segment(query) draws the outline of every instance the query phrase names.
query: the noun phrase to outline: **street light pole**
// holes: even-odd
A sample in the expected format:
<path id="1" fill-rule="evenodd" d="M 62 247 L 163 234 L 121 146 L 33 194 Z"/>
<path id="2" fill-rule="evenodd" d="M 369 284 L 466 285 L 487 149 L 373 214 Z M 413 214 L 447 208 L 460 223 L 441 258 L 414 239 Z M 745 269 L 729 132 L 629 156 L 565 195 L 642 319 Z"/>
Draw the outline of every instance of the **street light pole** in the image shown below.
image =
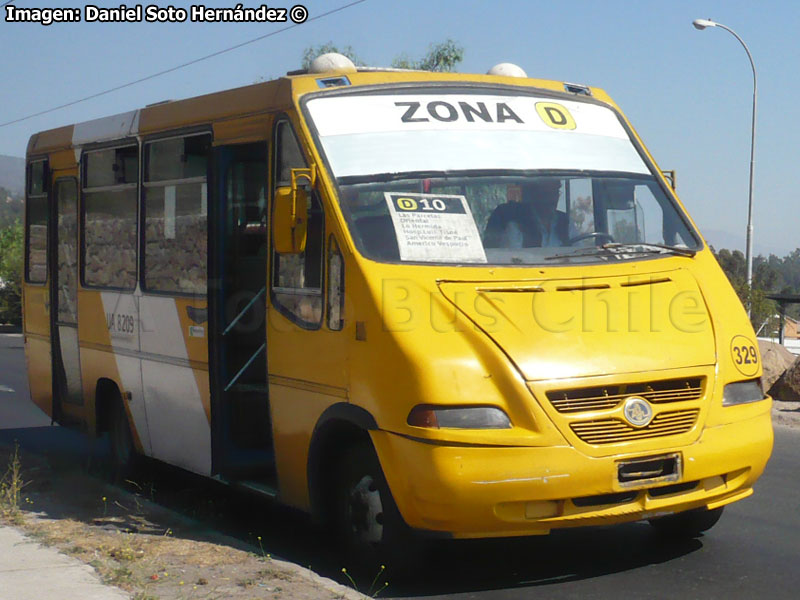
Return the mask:
<path id="1" fill-rule="evenodd" d="M 746 243 L 746 273 L 748 290 L 752 292 L 753 253 L 752 249 L 753 237 L 753 197 L 754 175 L 754 159 L 756 128 L 757 94 L 757 76 L 754 62 L 748 47 L 739 35 L 729 27 L 710 20 L 698 19 L 693 22 L 693 26 L 700 31 L 708 27 L 719 27 L 729 32 L 739 41 L 746 52 L 752 68 L 753 76 L 753 91 L 751 136 L 748 215 Z M 748 302 L 748 316 L 751 310 L 750 302 Z"/>

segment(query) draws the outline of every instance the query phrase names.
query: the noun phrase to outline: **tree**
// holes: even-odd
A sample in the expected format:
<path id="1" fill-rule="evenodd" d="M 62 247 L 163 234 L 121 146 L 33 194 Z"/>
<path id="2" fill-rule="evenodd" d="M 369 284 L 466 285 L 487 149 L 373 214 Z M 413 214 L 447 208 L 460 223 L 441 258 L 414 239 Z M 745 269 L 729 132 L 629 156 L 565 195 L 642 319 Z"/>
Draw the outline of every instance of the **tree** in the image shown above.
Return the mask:
<path id="1" fill-rule="evenodd" d="M 446 41 L 436 44 L 431 44 L 426 55 L 418 60 L 411 59 L 405 54 L 396 57 L 392 62 L 392 67 L 419 70 L 443 72 L 452 72 L 463 59 L 464 53 L 463 47 L 452 40 L 448 38 Z M 345 55 L 352 60 L 354 64 L 361 65 L 365 64 L 351 46 L 336 46 L 332 41 L 323 44 L 306 48 L 303 53 L 302 60 L 303 69 L 308 69 L 313 59 L 322 54 L 333 52 Z"/>
<path id="2" fill-rule="evenodd" d="M 464 48 L 452 40 L 448 38 L 446 41 L 438 44 L 431 44 L 428 53 L 422 58 L 415 61 L 408 58 L 405 54 L 394 59 L 392 63 L 393 67 L 428 71 L 443 72 L 450 72 L 454 71 L 457 65 L 462 62 L 464 55 Z"/>
<path id="3" fill-rule="evenodd" d="M 776 309 L 775 302 L 766 298 L 766 294 L 773 289 L 780 277 L 779 271 L 765 259 L 760 256 L 754 261 L 755 265 L 752 289 L 748 287 L 746 275 L 746 261 L 742 252 L 738 250 L 731 251 L 726 249 L 722 249 L 714 254 L 740 300 L 745 307 L 750 306 L 751 310 L 751 323 L 757 332 L 767 322 L 768 328 L 772 326 Z"/>
<path id="4" fill-rule="evenodd" d="M 0 187 L 0 228 L 3 228 L 13 223 L 18 219 L 22 219 L 24 208 L 23 198 L 13 194 L 3 187 Z"/>
<path id="5" fill-rule="evenodd" d="M 21 324 L 21 290 L 23 255 L 23 225 L 17 220 L 11 225 L 0 230 L 0 323 L 6 322 L 14 324 Z"/>

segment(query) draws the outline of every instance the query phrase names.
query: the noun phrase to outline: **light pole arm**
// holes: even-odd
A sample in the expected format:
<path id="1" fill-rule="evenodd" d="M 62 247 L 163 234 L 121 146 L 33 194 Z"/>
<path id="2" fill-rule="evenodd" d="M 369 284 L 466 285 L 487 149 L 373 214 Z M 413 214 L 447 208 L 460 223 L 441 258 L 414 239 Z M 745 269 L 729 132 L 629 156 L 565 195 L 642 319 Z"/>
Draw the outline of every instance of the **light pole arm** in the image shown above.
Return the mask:
<path id="1" fill-rule="evenodd" d="M 720 23 L 716 23 L 715 26 L 724 29 L 732 34 L 740 43 L 743 47 L 746 52 L 752 68 L 753 73 L 754 91 L 755 92 L 757 88 L 757 78 L 755 65 L 751 54 L 747 45 L 742 39 L 735 31 L 728 27 Z"/>

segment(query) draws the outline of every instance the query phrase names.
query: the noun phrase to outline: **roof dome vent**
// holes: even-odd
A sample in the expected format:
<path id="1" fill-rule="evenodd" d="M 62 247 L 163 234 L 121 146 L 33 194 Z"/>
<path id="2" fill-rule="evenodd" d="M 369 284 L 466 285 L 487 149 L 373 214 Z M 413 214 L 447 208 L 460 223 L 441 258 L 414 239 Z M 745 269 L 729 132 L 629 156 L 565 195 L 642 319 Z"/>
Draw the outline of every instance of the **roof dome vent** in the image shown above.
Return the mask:
<path id="1" fill-rule="evenodd" d="M 520 67 L 512 63 L 499 63 L 491 68 L 487 73 L 489 75 L 503 76 L 510 77 L 527 78 L 526 72 Z"/>
<path id="2" fill-rule="evenodd" d="M 356 72 L 356 68 L 354 64 L 350 59 L 343 55 L 338 53 L 326 53 L 315 58 L 310 64 L 309 73 L 318 74 L 333 72 L 341 72 L 352 73 Z"/>

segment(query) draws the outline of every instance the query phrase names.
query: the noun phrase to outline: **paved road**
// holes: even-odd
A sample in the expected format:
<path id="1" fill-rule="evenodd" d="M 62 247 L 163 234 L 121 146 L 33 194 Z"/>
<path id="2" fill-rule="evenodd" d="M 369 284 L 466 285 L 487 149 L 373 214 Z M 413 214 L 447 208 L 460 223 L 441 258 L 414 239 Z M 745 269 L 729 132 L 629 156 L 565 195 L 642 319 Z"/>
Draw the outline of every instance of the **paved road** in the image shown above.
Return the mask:
<path id="1" fill-rule="evenodd" d="M 704 600 L 766 597 L 793 599 L 800 597 L 800 433 L 777 428 L 775 451 L 753 497 L 728 507 L 720 523 L 702 539 L 679 543 L 666 543 L 657 538 L 647 524 L 629 524 L 616 527 L 557 532 L 548 537 L 519 540 L 465 542 L 434 547 L 433 555 L 407 583 L 392 581 L 382 597 L 412 597 L 497 600 L 524 598 L 568 599 L 573 598 L 700 598 Z M 194 478 L 181 478 L 172 471 L 158 481 L 164 503 L 176 507 L 187 506 L 183 497 L 213 499 L 216 507 L 208 522 L 226 533 L 248 539 L 254 530 L 264 535 L 264 544 L 284 557 L 334 578 L 341 567 L 334 549 L 320 542 L 319 534 L 304 517 L 279 507 L 254 503 Z M 15 389 L 15 393 L 0 391 L 0 443 L 18 438 L 24 447 L 80 464 L 90 447 L 81 436 L 57 427 L 42 427 L 49 422 L 28 400 L 20 338 L 0 335 L 0 385 Z"/>
<path id="2" fill-rule="evenodd" d="M 23 338 L 21 334 L 0 334 L 0 429 L 44 426 L 50 424 L 50 419 L 32 403 L 28 401 L 28 389 L 26 367 L 23 349 Z"/>

